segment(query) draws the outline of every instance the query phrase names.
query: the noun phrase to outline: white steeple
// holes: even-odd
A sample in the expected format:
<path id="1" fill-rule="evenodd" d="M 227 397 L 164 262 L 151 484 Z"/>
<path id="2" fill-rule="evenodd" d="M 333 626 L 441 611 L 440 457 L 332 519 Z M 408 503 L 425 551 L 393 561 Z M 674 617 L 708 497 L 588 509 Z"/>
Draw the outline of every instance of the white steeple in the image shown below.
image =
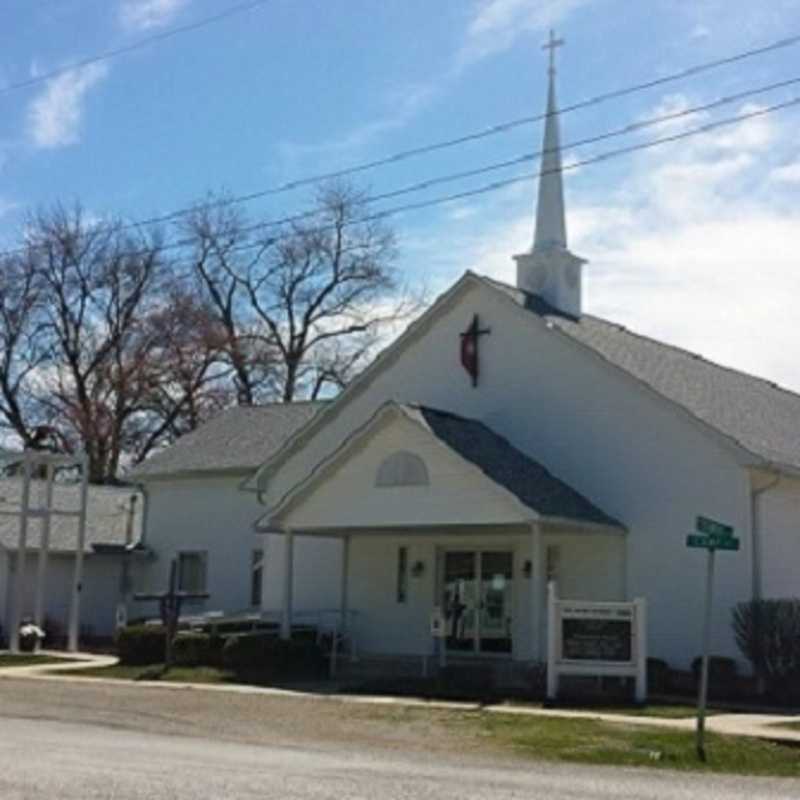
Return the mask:
<path id="1" fill-rule="evenodd" d="M 538 197 L 534 243 L 530 251 L 514 257 L 517 264 L 517 286 L 541 297 L 552 306 L 568 315 L 578 317 L 581 313 L 581 301 L 582 265 L 586 262 L 568 251 L 567 241 L 559 124 L 555 87 L 555 49 L 565 43 L 551 31 L 549 40 L 543 49 L 549 50 L 549 85 Z"/>

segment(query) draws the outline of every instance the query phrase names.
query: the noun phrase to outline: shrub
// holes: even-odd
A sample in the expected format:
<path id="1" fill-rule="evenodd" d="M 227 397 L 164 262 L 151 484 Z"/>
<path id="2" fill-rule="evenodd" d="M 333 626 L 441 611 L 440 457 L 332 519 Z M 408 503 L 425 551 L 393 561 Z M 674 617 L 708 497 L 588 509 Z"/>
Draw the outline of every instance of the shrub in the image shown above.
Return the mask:
<path id="1" fill-rule="evenodd" d="M 118 631 L 115 638 L 117 654 L 122 664 L 131 665 L 146 665 L 163 663 L 165 659 L 166 635 L 165 627 L 159 625 L 139 625 L 124 627 Z"/>
<path id="2" fill-rule="evenodd" d="M 208 634 L 190 631 L 184 631 L 178 633 L 173 643 L 172 657 L 175 664 L 183 666 L 211 666 L 212 637 Z"/>
<path id="3" fill-rule="evenodd" d="M 719 689 L 723 689 L 727 690 L 731 688 L 737 679 L 737 665 L 735 660 L 728 657 L 709 655 L 709 687 Z M 693 674 L 696 682 L 700 680 L 702 659 L 699 655 L 692 661 L 691 668 Z"/>
<path id="4" fill-rule="evenodd" d="M 733 611 L 733 627 L 737 643 L 744 656 L 750 661 L 757 675 L 765 679 L 771 692 L 786 696 L 793 700 L 800 698 L 800 598 L 788 599 L 776 599 L 754 600 L 738 604 Z"/>
<path id="5" fill-rule="evenodd" d="M 321 648 L 316 642 L 303 639 L 299 640 L 283 640 L 269 633 L 244 633 L 228 637 L 222 649 L 222 663 L 224 667 L 249 680 L 265 681 L 269 680 L 299 678 L 317 678 L 325 675 L 327 664 Z"/>
<path id="6" fill-rule="evenodd" d="M 647 682 L 648 692 L 655 693 L 662 693 L 667 692 L 670 669 L 666 661 L 656 658 L 647 658 Z"/>

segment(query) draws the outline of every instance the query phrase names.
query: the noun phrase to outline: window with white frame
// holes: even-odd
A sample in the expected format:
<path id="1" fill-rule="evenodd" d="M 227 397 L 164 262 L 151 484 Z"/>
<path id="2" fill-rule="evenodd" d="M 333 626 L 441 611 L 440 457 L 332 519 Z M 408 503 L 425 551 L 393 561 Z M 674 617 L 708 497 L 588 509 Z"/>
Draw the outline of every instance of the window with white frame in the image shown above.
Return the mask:
<path id="1" fill-rule="evenodd" d="M 208 555 L 206 551 L 185 551 L 178 554 L 178 587 L 180 591 L 199 593 L 207 592 L 207 575 Z"/>
<path id="2" fill-rule="evenodd" d="M 424 486 L 429 485 L 429 477 L 426 465 L 422 458 L 415 454 L 407 451 L 396 451 L 385 458 L 378 468 L 375 481 L 376 487 L 417 486 Z"/>

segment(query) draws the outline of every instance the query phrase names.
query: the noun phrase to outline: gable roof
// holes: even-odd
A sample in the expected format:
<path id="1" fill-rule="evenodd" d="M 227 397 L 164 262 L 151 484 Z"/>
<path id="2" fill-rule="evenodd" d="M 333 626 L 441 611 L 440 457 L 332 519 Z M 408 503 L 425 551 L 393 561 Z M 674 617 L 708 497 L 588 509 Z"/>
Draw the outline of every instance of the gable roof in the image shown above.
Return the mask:
<path id="1" fill-rule="evenodd" d="M 653 390 L 754 455 L 775 466 L 800 469 L 800 396 L 764 379 L 716 364 L 686 350 L 634 333 L 620 325 L 589 315 L 573 318 L 560 313 L 537 296 L 489 278 L 480 278 L 488 285 L 506 294 L 521 306 L 544 321 L 547 325 L 593 351 L 612 364 L 635 377 Z"/>
<path id="2" fill-rule="evenodd" d="M 132 488 L 89 486 L 87 498 L 87 516 L 85 552 L 91 552 L 96 545 L 125 545 L 131 496 L 137 495 L 133 525 L 133 543 L 139 542 L 141 534 L 142 510 L 142 498 Z M 78 530 L 78 520 L 74 517 L 51 516 L 50 552 L 74 552 Z M 0 511 L 17 511 L 21 508 L 23 482 L 21 478 L 0 479 Z M 54 483 L 53 508 L 69 511 L 77 511 L 80 506 L 80 485 L 76 483 L 65 484 Z M 19 517 L 2 515 L 0 519 L 0 547 L 15 552 L 19 542 Z M 36 518 L 28 520 L 27 546 L 30 551 L 39 549 L 42 523 Z M 31 483 L 31 506 L 39 506 L 39 498 L 44 496 L 44 481 L 34 479 Z"/>
<path id="3" fill-rule="evenodd" d="M 532 512 L 531 517 L 623 529 L 623 525 L 603 511 L 532 458 L 519 450 L 480 421 L 424 406 L 388 400 L 356 431 L 351 434 L 335 451 L 313 466 L 305 480 L 296 485 L 256 523 L 257 530 L 271 530 L 285 514 L 331 470 L 344 461 L 376 428 L 390 414 L 400 415 L 422 428 L 447 449 L 479 470 L 487 478 Z"/>
<path id="4" fill-rule="evenodd" d="M 258 406 L 238 406 L 225 410 L 194 431 L 184 435 L 169 447 L 155 454 L 133 470 L 125 479 L 132 481 L 205 473 L 241 473 L 253 470 L 272 457 L 292 434 L 308 422 L 328 401 L 274 403 Z"/>
<path id="5" fill-rule="evenodd" d="M 567 484 L 552 474 L 541 464 L 515 447 L 507 440 L 480 421 L 424 406 L 405 404 L 397 404 L 407 416 L 422 426 L 454 452 L 477 467 L 491 480 L 511 493 L 525 505 L 541 516 L 619 527 L 623 526 Z"/>

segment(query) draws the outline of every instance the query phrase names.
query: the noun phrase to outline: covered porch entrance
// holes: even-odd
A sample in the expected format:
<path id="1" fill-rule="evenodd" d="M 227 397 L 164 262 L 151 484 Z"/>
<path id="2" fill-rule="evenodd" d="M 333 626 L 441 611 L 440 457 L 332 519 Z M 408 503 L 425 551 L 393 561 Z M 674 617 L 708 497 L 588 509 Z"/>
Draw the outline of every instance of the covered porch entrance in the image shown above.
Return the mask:
<path id="1" fill-rule="evenodd" d="M 621 599 L 624 595 L 624 528 L 481 423 L 443 412 L 391 403 L 380 408 L 372 419 L 263 516 L 257 528 L 283 546 L 283 636 L 291 634 L 294 581 L 294 542 L 299 535 L 339 538 L 342 548 L 340 593 L 337 601 L 340 632 L 362 659 L 372 655 L 413 663 L 417 674 L 446 660 L 465 659 L 496 663 L 541 662 L 544 657 L 545 597 L 547 580 L 560 563 L 564 581 L 581 585 L 582 598 Z M 437 609 L 445 616 L 446 637 L 433 637 L 430 620 Z"/>

